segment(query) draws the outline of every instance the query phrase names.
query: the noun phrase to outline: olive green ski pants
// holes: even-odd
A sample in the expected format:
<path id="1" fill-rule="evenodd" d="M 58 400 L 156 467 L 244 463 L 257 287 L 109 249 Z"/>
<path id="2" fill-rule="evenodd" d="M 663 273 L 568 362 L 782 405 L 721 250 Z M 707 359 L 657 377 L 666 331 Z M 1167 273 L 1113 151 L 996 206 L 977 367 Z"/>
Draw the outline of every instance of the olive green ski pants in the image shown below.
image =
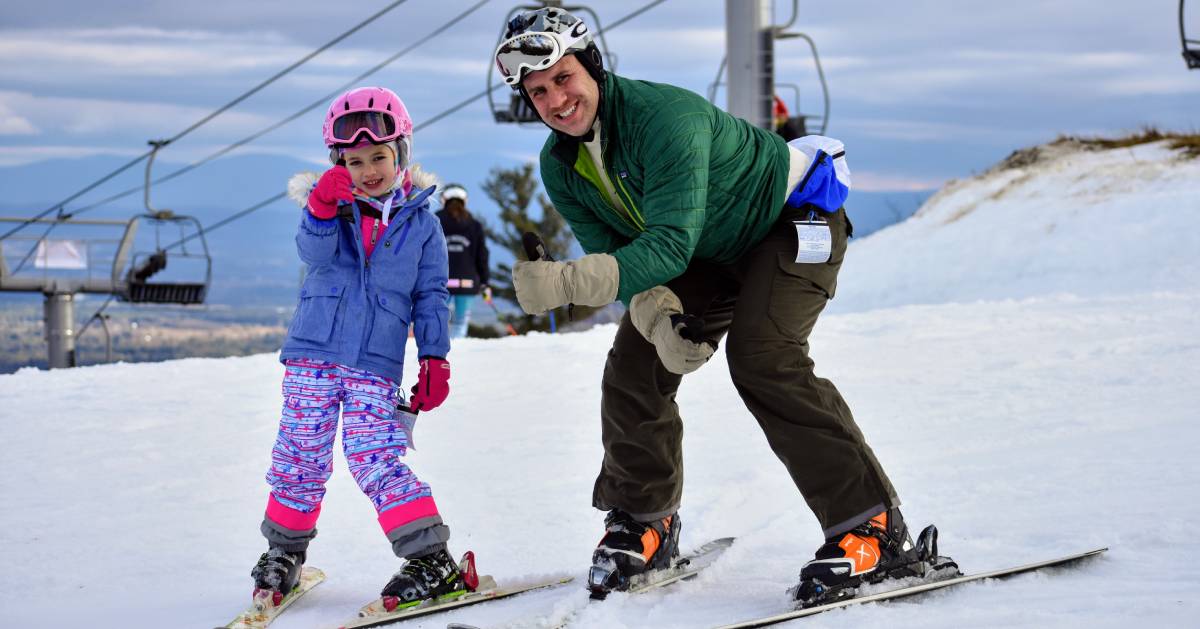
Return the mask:
<path id="1" fill-rule="evenodd" d="M 851 227 L 843 211 L 817 214 L 829 222 L 833 251 L 827 263 L 796 263 L 797 237 L 792 219 L 809 215 L 788 209 L 765 239 L 731 265 L 716 265 L 694 260 L 685 273 L 667 284 L 680 298 L 687 313 L 703 317 L 706 337 L 716 340 L 726 335 L 725 348 L 732 382 L 829 538 L 841 533 L 900 501 L 840 394 L 831 381 L 815 376 L 807 339 L 823 309 L 833 295 Z M 679 510 L 684 475 L 681 447 L 683 426 L 675 399 L 682 377 L 664 369 L 653 346 L 639 334 L 626 313 L 620 324 L 603 373 L 601 410 L 604 459 L 594 488 L 593 505 L 601 510 L 622 509 L 641 521 L 651 521 Z"/>

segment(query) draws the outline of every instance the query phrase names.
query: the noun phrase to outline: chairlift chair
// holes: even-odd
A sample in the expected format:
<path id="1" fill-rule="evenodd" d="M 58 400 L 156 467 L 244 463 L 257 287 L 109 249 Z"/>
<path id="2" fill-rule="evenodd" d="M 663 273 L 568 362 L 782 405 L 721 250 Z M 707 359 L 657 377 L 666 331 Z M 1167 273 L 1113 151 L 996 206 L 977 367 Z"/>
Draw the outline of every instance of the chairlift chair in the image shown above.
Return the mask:
<path id="1" fill-rule="evenodd" d="M 158 151 L 169 144 L 171 140 L 149 140 L 153 149 L 148 158 L 145 171 L 144 202 L 146 213 L 133 217 L 127 226 L 113 263 L 112 280 L 114 286 L 121 286 L 125 289 L 118 294 L 119 299 L 132 303 L 165 303 L 189 305 L 202 304 L 211 285 L 211 268 L 212 262 L 203 228 L 198 220 L 191 216 L 177 215 L 168 209 L 156 209 L 150 202 L 152 182 L 151 171 Z M 180 251 L 170 254 L 170 258 L 202 260 L 205 268 L 203 282 L 194 277 L 189 281 L 149 281 L 153 276 L 166 269 L 169 257 L 168 250 L 177 246 Z M 154 225 L 154 252 L 134 252 L 129 268 L 121 283 L 121 272 L 130 253 L 138 227 L 144 220 Z M 179 230 L 179 241 L 163 246 L 161 236 L 165 225 L 174 225 Z M 201 252 L 189 252 L 187 242 L 193 239 L 199 239 Z"/>
<path id="2" fill-rule="evenodd" d="M 1184 15 L 1185 0 L 1180 0 L 1179 9 L 1179 25 L 1182 49 L 1182 55 L 1189 69 L 1200 69 L 1200 39 L 1193 38 L 1189 38 L 1185 28 Z"/>
<path id="3" fill-rule="evenodd" d="M 781 88 L 787 88 L 794 93 L 794 115 L 789 117 L 786 126 L 797 130 L 804 135 L 813 133 L 824 136 L 828 124 L 830 107 L 830 100 L 828 88 L 815 44 L 809 35 L 795 32 L 785 32 L 782 28 L 778 28 L 774 36 L 779 39 L 802 38 L 809 44 L 822 90 L 823 109 L 820 115 L 809 113 L 802 113 L 800 102 L 800 87 L 793 83 L 775 83 L 774 88 L 777 96 Z M 709 101 L 715 104 L 718 88 L 726 83 L 721 79 L 725 73 L 728 60 L 727 56 L 722 58 L 715 80 L 709 86 L 707 97 Z"/>
<path id="4" fill-rule="evenodd" d="M 514 90 L 510 93 L 506 102 L 501 98 L 499 103 L 493 95 L 492 81 L 495 70 L 495 63 L 493 58 L 488 64 L 487 83 L 487 92 L 488 104 L 496 123 L 513 123 L 526 126 L 536 125 L 540 127 L 542 122 L 536 111 L 521 97 L 520 93 Z M 517 14 L 552 6 L 574 13 L 583 13 L 590 17 L 593 33 L 600 40 L 598 45 L 605 60 L 605 69 L 616 70 L 616 56 L 607 52 L 608 48 L 598 16 L 591 8 L 582 5 L 574 6 L 563 6 L 558 2 L 549 1 L 536 5 L 521 5 L 514 8 L 507 14 L 495 45 L 492 50 L 496 50 L 503 41 L 507 25 Z"/>
<path id="5" fill-rule="evenodd" d="M 198 220 L 190 216 L 176 215 L 169 211 L 164 210 L 154 213 L 135 216 L 130 222 L 114 263 L 114 280 L 119 277 L 133 242 L 133 236 L 141 222 L 149 222 L 155 227 L 155 247 L 153 251 L 141 251 L 133 253 L 128 269 L 124 273 L 124 291 L 118 295 L 124 301 L 132 303 L 164 303 L 190 305 L 203 304 L 211 284 L 211 259 L 203 229 Z M 186 280 L 152 281 L 153 277 L 166 268 L 170 259 L 197 260 L 204 262 L 204 274 L 202 279 L 196 274 Z M 161 239 L 163 230 L 168 226 L 176 226 L 180 237 L 178 241 L 164 247 Z M 190 251 L 186 242 L 197 238 L 201 243 L 198 251 L 194 246 Z M 168 254 L 168 249 L 177 245 L 179 249 Z"/>

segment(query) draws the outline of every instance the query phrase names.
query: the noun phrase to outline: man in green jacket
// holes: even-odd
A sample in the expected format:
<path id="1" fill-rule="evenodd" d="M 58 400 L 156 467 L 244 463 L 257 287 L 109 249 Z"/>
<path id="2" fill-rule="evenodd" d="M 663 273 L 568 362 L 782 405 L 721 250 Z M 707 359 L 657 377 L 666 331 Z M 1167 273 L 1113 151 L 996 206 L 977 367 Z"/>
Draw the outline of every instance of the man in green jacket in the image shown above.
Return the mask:
<path id="1" fill-rule="evenodd" d="M 833 295 L 851 226 L 841 207 L 850 179 L 840 142 L 814 135 L 787 145 L 779 136 L 733 117 L 689 91 L 667 85 L 627 79 L 606 71 L 585 23 L 560 8 L 543 8 L 514 18 L 494 59 L 501 73 L 552 130 L 541 153 L 541 175 L 548 194 L 588 254 L 574 261 L 517 261 L 512 278 L 521 307 L 531 315 L 570 303 L 601 307 L 619 299 L 630 307 L 620 324 L 603 374 L 601 419 L 605 455 L 593 494 L 593 506 L 608 511 L 605 534 L 594 554 L 589 587 L 599 594 L 624 587 L 639 573 L 669 566 L 678 553 L 682 483 L 681 421 L 674 398 L 683 375 L 703 366 L 724 335 L 732 382 L 823 527 L 826 541 L 801 571 L 800 604 L 811 604 L 834 591 L 848 591 L 864 582 L 877 580 L 916 560 L 894 490 L 833 383 L 815 376 L 806 341 L 823 307 Z"/>

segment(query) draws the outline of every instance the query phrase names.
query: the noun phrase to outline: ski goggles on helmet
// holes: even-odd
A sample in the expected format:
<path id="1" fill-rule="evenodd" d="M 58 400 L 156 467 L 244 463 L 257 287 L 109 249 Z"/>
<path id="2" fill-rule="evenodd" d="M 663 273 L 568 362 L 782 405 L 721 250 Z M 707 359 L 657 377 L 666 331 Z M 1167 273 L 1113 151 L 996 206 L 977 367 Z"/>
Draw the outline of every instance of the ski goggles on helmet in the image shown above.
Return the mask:
<path id="1" fill-rule="evenodd" d="M 398 121 L 392 113 L 385 111 L 351 111 L 340 116 L 333 121 L 331 128 L 331 140 L 338 145 L 354 145 L 366 140 L 379 144 L 400 138 L 401 134 L 398 129 Z"/>
<path id="2" fill-rule="evenodd" d="M 447 201 L 453 199 L 458 199 L 465 202 L 467 198 L 467 191 L 459 185 L 451 185 L 446 188 L 442 194 L 443 201 Z"/>
<path id="3" fill-rule="evenodd" d="M 495 54 L 495 61 L 505 83 L 511 86 L 516 86 L 528 72 L 544 70 L 554 65 L 569 51 L 584 48 L 579 43 L 588 39 L 588 30 L 581 20 L 567 35 L 551 32 L 526 32 L 510 38 L 501 43 Z"/>

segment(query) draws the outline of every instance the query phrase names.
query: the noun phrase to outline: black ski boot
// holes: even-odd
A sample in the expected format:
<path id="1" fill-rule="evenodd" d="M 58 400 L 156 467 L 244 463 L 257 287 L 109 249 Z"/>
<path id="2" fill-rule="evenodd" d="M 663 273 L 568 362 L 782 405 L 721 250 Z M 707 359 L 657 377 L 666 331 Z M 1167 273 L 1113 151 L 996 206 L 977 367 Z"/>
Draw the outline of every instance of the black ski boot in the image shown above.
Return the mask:
<path id="1" fill-rule="evenodd" d="M 829 539 L 817 550 L 815 558 L 802 567 L 799 584 L 791 590 L 799 608 L 805 608 L 854 597 L 859 586 L 896 578 L 915 577 L 932 580 L 954 577 L 960 574 L 955 563 L 948 558 L 937 556 L 937 529 L 932 525 L 925 528 L 914 545 L 899 509 L 892 508 L 873 517 L 849 531 Z"/>
<path id="2" fill-rule="evenodd" d="M 646 572 L 671 567 L 673 560 L 679 556 L 678 542 L 681 524 L 677 513 L 651 522 L 639 522 L 623 511 L 613 510 L 605 517 L 606 532 L 593 554 L 588 585 L 594 599 L 603 599 L 610 591 L 628 589 L 631 578 Z"/>
<path id="3" fill-rule="evenodd" d="M 294 590 L 300 581 L 302 566 L 306 558 L 306 552 L 291 553 L 275 547 L 262 554 L 251 572 L 255 585 L 254 599 L 267 598 L 266 593 L 270 593 L 271 604 L 278 606 L 285 596 Z"/>
<path id="4" fill-rule="evenodd" d="M 445 548 L 420 557 L 406 559 L 401 569 L 393 575 L 381 592 L 384 607 L 389 612 L 402 608 L 415 606 L 427 600 L 451 598 L 462 595 L 471 589 L 465 580 L 459 566 Z"/>

